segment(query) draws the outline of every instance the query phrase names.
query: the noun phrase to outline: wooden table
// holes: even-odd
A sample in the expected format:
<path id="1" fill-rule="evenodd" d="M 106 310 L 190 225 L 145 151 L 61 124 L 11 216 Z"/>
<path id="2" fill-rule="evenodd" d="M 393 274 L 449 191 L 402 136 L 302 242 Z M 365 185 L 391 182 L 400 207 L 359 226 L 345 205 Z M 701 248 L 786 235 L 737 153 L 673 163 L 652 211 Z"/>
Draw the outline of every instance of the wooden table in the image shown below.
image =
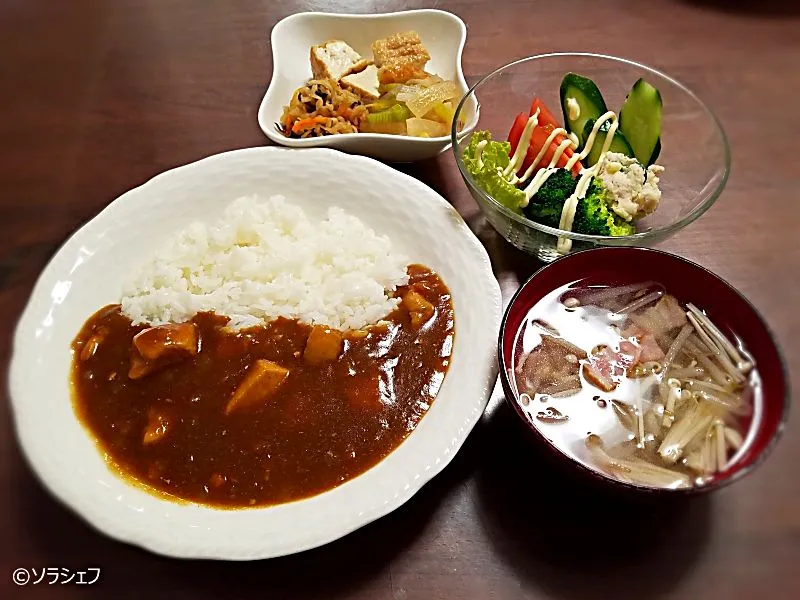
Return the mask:
<path id="1" fill-rule="evenodd" d="M 166 560 L 102 537 L 51 498 L 30 473 L 15 444 L 6 402 L 0 420 L 0 595 L 5 598 L 361 598 L 366 599 L 509 598 L 581 600 L 587 598 L 800 598 L 800 418 L 795 412 L 777 451 L 755 475 L 713 496 L 673 505 L 646 506 L 599 494 L 546 465 L 495 394 L 488 411 L 450 467 L 398 511 L 327 547 L 277 560 L 239 564 Z M 422 7 L 431 3 L 395 0 L 235 0 L 1 0 L 0 5 L 0 271 L 0 352 L 7 363 L 14 324 L 42 267 L 67 236 L 119 194 L 166 169 L 224 150 L 267 143 L 256 123 L 256 110 L 271 70 L 268 32 L 277 19 L 301 10 L 382 11 Z M 434 5 L 458 13 L 470 26 L 463 66 L 470 82 L 513 58 L 551 50 L 590 50 L 632 57 L 662 69 L 688 84 L 715 109 L 727 130 L 733 151 L 733 172 L 723 197 L 706 216 L 662 246 L 702 263 L 734 284 L 760 309 L 775 330 L 796 383 L 800 374 L 800 264 L 797 136 L 800 132 L 800 9 L 792 2 L 750 2 L 753 8 L 736 10 L 726 0 L 593 1 L 556 2 L 455 0 Z M 459 209 L 489 250 L 506 299 L 538 264 L 509 247 L 488 227 L 460 181 L 450 154 L 403 169 L 442 193 Z M 103 567 L 101 583 L 91 587 L 70 585 L 14 587 L 9 578 L 14 567 Z"/>

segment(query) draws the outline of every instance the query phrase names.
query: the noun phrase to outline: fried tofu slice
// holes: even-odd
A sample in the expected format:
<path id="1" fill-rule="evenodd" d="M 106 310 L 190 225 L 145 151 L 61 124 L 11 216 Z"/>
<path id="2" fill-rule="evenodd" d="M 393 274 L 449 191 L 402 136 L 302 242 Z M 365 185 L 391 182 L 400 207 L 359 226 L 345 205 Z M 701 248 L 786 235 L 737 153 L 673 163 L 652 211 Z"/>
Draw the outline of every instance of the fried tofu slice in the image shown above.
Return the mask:
<path id="1" fill-rule="evenodd" d="M 372 47 L 375 64 L 379 69 L 378 77 L 381 84 L 396 83 L 406 83 L 409 79 L 426 77 L 425 66 L 430 59 L 430 55 L 416 32 L 410 31 L 408 32 L 394 34 L 386 38 L 373 42 Z"/>
<path id="2" fill-rule="evenodd" d="M 306 343 L 303 357 L 306 362 L 313 365 L 317 365 L 337 359 L 343 347 L 343 335 L 340 331 L 316 324 L 312 329 Z"/>
<path id="3" fill-rule="evenodd" d="M 378 74 L 378 68 L 371 64 L 361 72 L 348 75 L 341 79 L 340 84 L 343 88 L 351 91 L 359 96 L 366 103 L 377 101 L 380 96 Z"/>
<path id="4" fill-rule="evenodd" d="M 378 69 L 378 74 L 379 84 L 383 85 L 397 83 L 405 83 L 413 79 L 425 79 L 428 75 L 422 68 L 410 63 L 385 66 Z"/>
<path id="5" fill-rule="evenodd" d="M 225 414 L 229 415 L 234 411 L 252 407 L 258 404 L 262 404 L 272 397 L 289 375 L 289 370 L 269 360 L 263 359 L 257 359 L 251 364 L 244 378 L 225 407 Z"/>
<path id="6" fill-rule="evenodd" d="M 330 40 L 320 45 L 312 46 L 310 52 L 310 62 L 314 79 L 324 79 L 329 78 L 336 81 L 352 73 L 357 73 L 365 69 L 370 63 L 344 41 L 338 40 Z"/>
<path id="7" fill-rule="evenodd" d="M 372 47 L 375 63 L 378 67 L 401 64 L 411 63 L 423 68 L 430 59 L 430 55 L 424 46 L 418 34 L 414 31 L 396 33 L 384 39 L 374 41 Z"/>
<path id="8" fill-rule="evenodd" d="M 435 314 L 435 309 L 434 305 L 417 292 L 412 289 L 404 294 L 402 298 L 402 303 L 409 311 L 411 319 L 411 323 L 414 328 L 418 328 L 430 319 Z"/>

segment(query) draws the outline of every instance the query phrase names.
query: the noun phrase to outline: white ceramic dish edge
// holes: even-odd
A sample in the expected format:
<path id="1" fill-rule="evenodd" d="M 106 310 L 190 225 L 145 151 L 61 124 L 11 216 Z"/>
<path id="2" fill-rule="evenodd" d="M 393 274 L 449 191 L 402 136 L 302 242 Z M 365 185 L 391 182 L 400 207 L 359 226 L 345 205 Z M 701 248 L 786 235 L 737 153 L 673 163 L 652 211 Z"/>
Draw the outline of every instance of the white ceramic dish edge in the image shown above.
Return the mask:
<path id="1" fill-rule="evenodd" d="M 65 272 L 72 277 L 85 261 L 93 260 L 84 245 L 93 234 L 101 244 L 105 243 L 114 221 L 124 221 L 119 230 L 131 229 L 123 216 L 152 192 L 178 191 L 181 176 L 196 177 L 206 170 L 209 183 L 220 178 L 212 172 L 230 162 L 229 170 L 252 172 L 262 158 L 299 157 L 295 152 L 271 148 L 257 148 L 226 152 L 164 173 L 121 196 L 73 235 L 62 247 L 41 274 L 15 333 L 9 381 L 12 410 L 17 436 L 30 465 L 51 492 L 99 530 L 112 537 L 173 557 L 252 560 L 294 553 L 328 543 L 398 508 L 448 464 L 482 414 L 496 380 L 495 339 L 500 322 L 501 303 L 499 286 L 493 276 L 487 253 L 454 209 L 443 198 L 419 182 L 365 157 L 347 157 L 336 151 L 321 149 L 313 152 L 335 164 L 341 156 L 375 174 L 371 189 L 384 180 L 404 198 L 419 196 L 418 207 L 431 211 L 445 211 L 432 222 L 450 220 L 455 236 L 441 245 L 457 252 L 454 274 L 464 269 L 463 278 L 478 291 L 476 305 L 464 306 L 465 297 L 453 287 L 457 326 L 453 363 L 435 403 L 414 433 L 386 459 L 362 475 L 330 491 L 308 499 L 268 508 L 236 511 L 221 511 L 194 505 L 169 503 L 128 484 L 108 470 L 94 444 L 73 415 L 65 377 L 60 402 L 53 405 L 65 415 L 64 403 L 72 419 L 48 421 L 41 387 L 48 378 L 33 378 L 27 369 L 36 364 L 47 364 L 31 345 L 31 337 L 38 338 L 49 320 L 59 319 L 58 310 L 70 292 L 58 277 Z M 341 500 L 370 490 L 369 481 L 386 482 L 387 472 L 392 485 L 383 485 L 367 510 L 358 510 L 358 503 L 348 506 Z M 428 438 L 437 438 L 437 450 L 417 465 L 406 462 L 412 445 L 422 445 L 422 430 Z M 59 452 L 59 436 L 65 425 L 79 433 Z M 456 396 L 455 414 L 445 419 L 445 396 Z M 66 344 L 54 352 L 61 362 L 70 362 Z M 167 233 L 175 216 L 166 214 L 160 227 Z M 348 515 L 346 519 L 329 509 L 331 504 Z M 280 531 L 288 537 L 275 540 L 269 535 Z M 470 339 L 476 320 L 481 321 L 474 339 Z M 443 419 L 449 429 L 435 432 Z M 272 174 L 259 172 L 258 177 L 268 181 Z M 70 453 L 83 458 L 70 463 Z M 50 371 L 50 378 L 59 376 L 57 368 Z M 183 214 L 178 200 L 174 213 Z M 81 323 L 70 323 L 74 334 Z M 474 349 L 474 356 L 465 356 L 467 348 Z M 297 517 L 297 527 L 285 528 Z M 82 304 L 98 303 L 94 297 Z"/>
<path id="2" fill-rule="evenodd" d="M 259 126 L 268 138 L 276 144 L 295 148 L 328 147 L 392 162 L 407 162 L 431 158 L 450 147 L 450 135 L 433 138 L 418 138 L 381 134 L 364 133 L 301 139 L 287 138 L 276 130 L 275 122 L 279 121 L 283 106 L 288 103 L 293 91 L 311 76 L 308 54 L 310 46 L 335 37 L 349 42 L 355 37 L 363 37 L 357 24 L 367 22 L 382 27 L 379 33 L 369 35 L 372 40 L 401 30 L 418 29 L 427 45 L 424 23 L 432 18 L 443 26 L 436 31 L 448 37 L 443 44 L 430 47 L 432 71 L 457 82 L 464 95 L 469 89 L 462 70 L 462 56 L 466 41 L 467 27 L 459 17 L 449 12 L 433 9 L 419 9 L 392 13 L 370 14 L 334 14 L 318 12 L 297 13 L 281 20 L 273 28 L 270 36 L 273 62 L 272 77 L 258 110 Z M 466 113 L 469 117 L 461 133 L 466 134 L 473 130 L 478 121 L 479 106 L 472 100 Z M 290 65 L 286 74 L 287 64 L 302 57 L 303 66 Z M 363 53 L 369 55 L 363 45 L 353 42 L 354 46 Z M 308 23 L 314 23 L 319 34 L 308 34 L 312 27 Z M 285 49 L 290 44 L 298 45 L 296 52 Z M 445 57 L 444 48 L 456 50 Z"/>

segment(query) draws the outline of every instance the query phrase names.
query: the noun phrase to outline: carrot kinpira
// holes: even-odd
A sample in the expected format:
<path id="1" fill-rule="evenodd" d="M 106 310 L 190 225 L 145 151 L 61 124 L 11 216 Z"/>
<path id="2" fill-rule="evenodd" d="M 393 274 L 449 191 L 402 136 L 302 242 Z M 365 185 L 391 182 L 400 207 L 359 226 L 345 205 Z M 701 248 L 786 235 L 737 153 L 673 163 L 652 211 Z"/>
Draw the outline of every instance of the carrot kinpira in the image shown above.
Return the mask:
<path id="1" fill-rule="evenodd" d="M 296 120 L 292 126 L 292 132 L 296 134 L 302 131 L 310 128 L 318 124 L 325 124 L 328 118 L 321 116 L 317 116 L 309 118 L 301 119 Z"/>

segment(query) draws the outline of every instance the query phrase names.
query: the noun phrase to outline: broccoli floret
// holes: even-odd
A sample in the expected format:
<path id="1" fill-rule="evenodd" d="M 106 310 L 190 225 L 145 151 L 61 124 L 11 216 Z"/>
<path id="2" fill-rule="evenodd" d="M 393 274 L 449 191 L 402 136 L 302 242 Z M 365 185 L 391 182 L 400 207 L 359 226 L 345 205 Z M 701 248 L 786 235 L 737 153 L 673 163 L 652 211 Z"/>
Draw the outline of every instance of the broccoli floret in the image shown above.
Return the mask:
<path id="1" fill-rule="evenodd" d="M 549 177 L 536 193 L 532 197 L 527 207 L 523 209 L 524 214 L 530 219 L 547 226 L 558 228 L 564 203 L 574 192 L 577 184 L 570 171 L 560 169 Z"/>
<path id="2" fill-rule="evenodd" d="M 593 177 L 585 197 L 578 202 L 572 228 L 574 232 L 594 235 L 617 236 L 633 235 L 636 226 L 620 217 L 610 210 L 606 188 L 601 180 Z M 577 184 L 570 171 L 562 168 L 551 175 L 532 198 L 528 206 L 523 209 L 524 214 L 529 218 L 544 225 L 559 228 L 564 203 L 575 191 Z"/>
<path id="3" fill-rule="evenodd" d="M 605 186 L 599 179 L 593 178 L 586 196 L 578 202 L 572 228 L 573 232 L 595 235 L 618 236 L 633 235 L 636 230 L 633 224 L 624 220 L 609 209 Z"/>

